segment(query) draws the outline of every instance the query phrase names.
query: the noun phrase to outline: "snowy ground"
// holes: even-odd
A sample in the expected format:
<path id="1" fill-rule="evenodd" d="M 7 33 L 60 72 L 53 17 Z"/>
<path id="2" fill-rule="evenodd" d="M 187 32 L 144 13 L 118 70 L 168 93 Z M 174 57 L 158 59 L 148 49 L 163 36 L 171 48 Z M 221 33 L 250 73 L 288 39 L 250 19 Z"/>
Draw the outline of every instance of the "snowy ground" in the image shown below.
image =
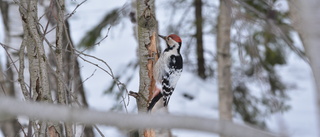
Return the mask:
<path id="1" fill-rule="evenodd" d="M 277 114 L 267 120 L 272 131 L 278 133 L 283 133 L 291 137 L 314 137 L 317 135 L 316 126 L 314 89 L 312 75 L 311 71 L 307 64 L 302 61 L 296 56 L 292 54 L 289 58 L 287 66 L 277 68 L 283 80 L 287 82 L 296 84 L 296 88 L 290 91 L 290 95 L 291 99 L 290 104 L 292 108 L 291 110 L 282 114 Z M 171 98 L 169 109 L 170 113 L 176 115 L 181 115 L 198 116 L 210 118 L 218 118 L 218 101 L 216 81 L 212 79 L 205 81 L 198 79 L 191 73 L 184 72 L 182 75 L 175 92 Z M 118 26 L 112 27 L 109 33 L 109 37 L 106 39 L 92 51 L 87 52 L 104 60 L 108 63 L 115 73 L 120 72 L 128 62 L 136 58 L 136 51 L 137 43 L 133 37 L 133 26 L 128 19 L 124 19 Z M 85 32 L 89 30 L 102 19 L 104 14 L 116 7 L 122 6 L 127 1 L 123 0 L 113 1 L 95 0 L 93 1 L 88 1 L 81 6 L 77 10 L 76 14 L 69 20 L 71 28 L 72 38 L 76 44 L 84 36 Z M 108 111 L 114 104 L 122 102 L 115 102 L 113 95 L 107 95 L 103 93 L 110 84 L 111 79 L 106 73 L 87 63 L 81 61 L 82 77 L 84 79 L 94 74 L 93 76 L 84 83 L 90 108 L 103 111 Z M 180 137 L 195 137 L 193 136 L 209 137 L 216 136 L 213 134 L 193 131 L 177 130 L 173 130 L 174 135 Z M 116 137 L 122 137 L 126 135 L 122 132 L 115 128 L 103 126 L 99 126 L 105 136 Z M 138 91 L 138 71 L 136 71 L 133 81 L 127 87 L 129 90 Z M 131 97 L 128 108 L 129 112 L 136 112 L 136 101 Z M 74 4 L 82 1 L 68 1 L 69 11 L 73 10 Z M 194 96 L 194 100 L 189 100 L 182 96 L 185 92 Z M 156 17 L 160 20 L 165 20 L 164 16 L 160 14 L 161 15 Z M 106 35 L 107 29 L 101 32 Z M 101 66 L 106 67 L 101 64 Z"/>

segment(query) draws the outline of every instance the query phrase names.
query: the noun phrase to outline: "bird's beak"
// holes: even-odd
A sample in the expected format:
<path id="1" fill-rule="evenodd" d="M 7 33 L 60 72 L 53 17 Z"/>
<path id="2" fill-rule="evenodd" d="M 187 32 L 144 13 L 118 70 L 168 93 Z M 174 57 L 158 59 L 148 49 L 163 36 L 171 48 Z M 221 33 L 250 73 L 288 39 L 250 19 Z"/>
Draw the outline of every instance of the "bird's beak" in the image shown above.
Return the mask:
<path id="1" fill-rule="evenodd" d="M 166 36 L 163 36 L 158 34 L 159 37 L 165 40 L 166 38 Z"/>

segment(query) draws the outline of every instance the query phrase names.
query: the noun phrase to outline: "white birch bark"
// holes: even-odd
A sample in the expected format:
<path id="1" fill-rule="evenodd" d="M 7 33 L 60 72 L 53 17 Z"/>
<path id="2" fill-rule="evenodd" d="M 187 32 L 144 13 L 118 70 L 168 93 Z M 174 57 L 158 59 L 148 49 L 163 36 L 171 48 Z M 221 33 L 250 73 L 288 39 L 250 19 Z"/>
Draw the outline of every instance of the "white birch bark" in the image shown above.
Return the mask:
<path id="1" fill-rule="evenodd" d="M 52 103 L 51 93 L 49 89 L 49 85 L 47 69 L 47 59 L 45 51 L 43 42 L 44 38 L 38 25 L 39 21 L 38 14 L 38 0 L 21 0 L 20 2 L 19 9 L 21 16 L 23 24 L 24 32 L 24 38 L 21 44 L 27 46 L 27 51 L 29 63 L 29 68 L 31 83 L 31 88 L 34 94 L 33 99 L 44 102 Z M 50 122 L 40 121 L 40 129 L 38 133 L 40 137 L 43 137 L 47 135 L 47 132 L 46 132 Z"/>
<path id="2" fill-rule="evenodd" d="M 2 66 L 3 63 L 0 60 L 0 96 L 14 96 L 14 90 L 11 83 L 12 80 L 10 78 L 11 76 L 7 73 L 6 77 L 4 72 L 5 72 Z M 13 136 L 17 137 L 19 136 L 19 132 L 20 128 L 17 119 L 14 118 L 10 118 L 6 120 L 1 122 L 0 127 L 4 136 Z M 7 71 L 11 71 L 11 69 L 9 68 L 5 68 Z"/>
<path id="3" fill-rule="evenodd" d="M 232 121 L 232 109 L 233 97 L 231 75 L 231 65 L 230 42 L 230 38 L 231 16 L 231 1 L 227 0 L 220 0 L 220 11 L 218 19 L 217 49 L 218 67 L 218 80 L 219 102 L 219 112 L 220 120 Z"/>
<path id="4" fill-rule="evenodd" d="M 148 59 L 150 52 L 149 54 L 148 48 L 150 45 L 151 41 L 151 37 L 153 33 L 157 34 L 156 31 L 156 25 L 157 25 L 154 12 L 154 0 L 137 0 L 137 9 L 138 27 L 137 27 L 139 47 L 140 72 L 140 78 L 139 93 L 141 97 L 141 98 L 137 99 L 138 107 L 139 112 L 146 112 L 148 103 L 146 99 L 150 98 L 149 97 L 149 88 L 151 84 L 151 78 L 149 78 L 149 74 L 147 66 L 148 64 Z M 146 6 L 149 5 L 149 8 Z"/>
<path id="5" fill-rule="evenodd" d="M 317 113 L 318 121 L 318 127 L 319 131 L 320 131 L 320 53 L 319 55 L 320 47 L 320 26 L 319 28 L 320 20 L 320 1 L 318 0 L 290 0 L 289 2 L 291 15 L 292 24 L 293 24 L 295 29 L 297 30 L 301 37 L 303 42 L 306 53 L 309 59 L 310 65 L 313 72 L 314 79 L 315 83 L 315 87 L 317 98 L 316 97 L 317 102 L 317 106 L 318 114 Z M 319 133 L 318 136 L 320 137 L 320 132 Z"/>
<path id="6" fill-rule="evenodd" d="M 139 98 L 137 98 L 137 102 L 138 108 L 139 113 L 148 111 L 147 110 L 148 103 L 155 89 L 155 81 L 153 78 L 153 69 L 155 62 L 158 58 L 158 35 L 157 30 L 158 30 L 156 17 L 155 14 L 155 0 L 137 0 L 137 33 L 139 45 L 139 50 L 138 48 L 139 53 L 140 77 L 139 94 Z M 162 129 L 156 130 L 152 129 L 142 130 L 139 131 L 139 136 L 150 137 L 155 137 L 153 136 L 162 137 L 171 137 L 171 131 L 167 129 Z"/>
<path id="7" fill-rule="evenodd" d="M 6 74 L 6 76 L 1 78 L 0 91 L 0 95 L 2 92 L 6 96 L 15 96 L 20 97 L 22 93 L 18 91 L 20 91 L 19 83 L 24 84 L 23 95 L 28 96 L 28 92 L 26 88 L 23 80 L 20 81 L 20 76 L 18 76 L 19 66 L 20 61 L 19 58 L 19 49 L 22 39 L 23 30 L 22 29 L 20 16 L 17 5 L 13 4 L 9 1 L 0 0 L 1 11 L 3 22 L 5 27 L 4 32 L 4 41 L 1 41 L 2 46 L 0 48 L 4 49 L 6 54 L 7 68 L 3 69 L 0 75 Z M 13 136 L 20 137 L 19 132 L 21 128 L 17 119 L 8 120 L 3 122 L 0 126 L 2 130 L 2 133 L 6 136 Z"/>
<path id="8" fill-rule="evenodd" d="M 65 95 L 65 88 L 63 80 L 64 80 L 63 61 L 63 46 L 64 20 L 64 0 L 59 0 L 56 4 L 57 12 L 58 12 L 56 32 L 56 50 L 55 50 L 57 65 L 56 73 L 58 77 L 57 80 L 57 86 L 58 102 L 61 104 L 66 104 Z"/>

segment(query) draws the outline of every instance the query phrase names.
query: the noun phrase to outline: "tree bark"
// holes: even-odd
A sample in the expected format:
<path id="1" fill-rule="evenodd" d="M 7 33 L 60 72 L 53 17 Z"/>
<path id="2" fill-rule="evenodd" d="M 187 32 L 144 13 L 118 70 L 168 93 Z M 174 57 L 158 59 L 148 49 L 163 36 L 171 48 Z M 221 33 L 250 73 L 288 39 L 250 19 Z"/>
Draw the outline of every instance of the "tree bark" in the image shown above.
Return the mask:
<path id="1" fill-rule="evenodd" d="M 47 59 L 44 48 L 43 40 L 43 36 L 40 32 L 38 24 L 38 0 L 21 0 L 19 4 L 19 8 L 23 24 L 24 34 L 23 42 L 21 43 L 27 47 L 27 51 L 29 63 L 29 68 L 31 83 L 31 87 L 33 95 L 33 100 L 50 103 L 52 103 L 51 93 L 49 89 L 49 83 L 47 69 Z M 47 132 L 46 132 L 50 122 L 44 121 L 39 121 L 40 124 L 40 128 L 36 135 L 37 136 L 43 137 L 47 135 Z"/>
<path id="2" fill-rule="evenodd" d="M 320 40 L 320 28 L 318 27 L 320 23 L 320 8 L 319 10 L 320 5 L 320 1 L 316 0 L 307 0 L 309 1 L 301 0 L 290 0 L 289 3 L 290 8 L 292 23 L 295 29 L 297 30 L 301 37 L 303 42 L 306 53 L 309 59 L 311 68 L 313 72 L 315 83 L 315 87 L 317 98 L 317 108 L 318 125 L 318 129 L 320 129 L 320 59 L 319 61 L 320 55 L 319 56 L 320 46 L 319 47 Z M 320 137 L 320 131 L 318 136 Z"/>
<path id="3" fill-rule="evenodd" d="M 15 91 L 15 86 L 14 82 L 16 77 L 13 70 L 14 70 L 14 63 L 11 63 L 11 62 L 8 56 L 6 58 L 6 66 L 4 70 L 3 67 L 0 61 L 0 96 L 6 96 L 15 97 L 16 95 Z M 10 30 L 11 32 L 10 26 L 11 28 L 12 23 L 10 23 L 9 10 L 9 8 L 13 8 L 13 4 L 9 4 L 9 1 L 0 0 L 0 11 L 1 9 L 2 18 L 4 26 L 4 32 L 5 34 L 4 39 L 4 43 L 9 45 L 12 40 L 13 39 Z M 20 124 L 16 118 L 10 120 L 4 121 L 0 125 L 2 132 L 4 136 L 13 136 L 18 137 L 20 136 L 19 132 L 21 128 Z M 12 53 L 7 47 L 3 47 L 3 48 L 11 57 L 12 58 L 16 59 L 18 57 L 16 56 L 14 57 Z M 4 73 L 5 74 L 7 75 L 5 77 Z"/>
<path id="4" fill-rule="evenodd" d="M 37 0 L 26 0 L 20 2 L 20 11 L 23 22 L 24 34 L 24 38 L 22 44 L 27 46 L 28 55 L 29 61 L 30 67 L 29 65 L 30 70 L 31 80 L 32 85 L 31 86 L 36 93 L 37 95 L 33 97 L 42 101 L 48 102 L 52 102 L 51 94 L 49 90 L 48 76 L 47 69 L 47 62 L 46 64 L 47 58 L 45 52 L 42 38 L 42 34 L 40 34 L 40 31 L 38 25 L 38 9 Z M 28 5 L 23 5 L 23 4 L 27 4 Z"/>
<path id="5" fill-rule="evenodd" d="M 137 0 L 137 9 L 138 25 L 137 29 L 138 31 L 139 55 L 140 75 L 139 96 L 141 96 L 137 99 L 138 109 L 139 113 L 143 112 L 147 112 L 147 110 L 149 94 L 153 92 L 152 89 L 150 91 L 152 78 L 150 76 L 152 69 L 153 68 L 148 67 L 148 65 L 152 67 L 153 67 L 154 62 L 150 62 L 149 57 L 153 57 L 153 53 L 147 49 L 151 46 L 152 37 L 156 37 L 157 33 L 157 24 L 155 16 L 154 5 L 154 0 Z"/>
<path id="6" fill-rule="evenodd" d="M 65 91 L 66 91 L 64 83 L 65 77 L 63 69 L 64 64 L 63 63 L 63 55 L 64 51 L 63 48 L 65 43 L 63 43 L 64 33 L 64 9 L 65 5 L 64 4 L 64 0 L 60 0 L 55 4 L 56 9 L 58 13 L 57 19 L 56 36 L 56 48 L 55 53 L 57 64 L 56 62 L 57 66 L 56 73 L 58 78 L 57 79 L 57 89 L 58 99 L 58 103 L 62 104 L 66 104 L 66 98 L 65 100 L 66 95 Z"/>
<path id="7" fill-rule="evenodd" d="M 139 52 L 140 77 L 139 93 L 139 97 L 137 98 L 138 112 L 143 113 L 147 112 L 147 108 L 148 104 L 151 99 L 152 95 L 155 90 L 155 81 L 153 77 L 153 69 L 154 65 L 158 58 L 158 44 L 157 21 L 155 15 L 155 9 L 154 0 L 137 0 L 137 18 L 138 22 L 137 29 L 138 34 Z M 143 131 L 141 129 L 139 132 L 139 137 L 153 137 L 155 136 L 160 137 L 164 136 L 165 137 L 170 137 L 171 135 L 170 130 L 161 130 L 147 129 Z"/>
<path id="8" fill-rule="evenodd" d="M 220 11 L 218 19 L 218 26 L 217 31 L 218 29 L 217 38 L 217 47 L 218 69 L 218 80 L 219 102 L 219 112 L 220 120 L 231 121 L 232 121 L 232 109 L 233 95 L 232 91 L 231 70 L 231 64 L 230 43 L 230 37 L 231 15 L 231 1 L 227 0 L 220 0 Z"/>
<path id="9" fill-rule="evenodd" d="M 55 50 L 57 65 L 56 73 L 57 75 L 57 89 L 58 99 L 58 103 L 65 105 L 67 104 L 66 99 L 67 96 L 66 91 L 67 93 L 66 87 L 67 83 L 71 83 L 71 79 L 66 79 L 66 78 L 65 74 L 69 74 L 70 73 L 64 73 L 64 63 L 63 58 L 65 53 L 64 49 L 67 49 L 64 47 L 67 47 L 68 43 L 66 39 L 65 20 L 64 18 L 65 14 L 65 1 L 63 0 L 59 0 L 55 2 L 55 7 L 57 11 L 57 18 L 56 37 L 56 52 Z M 64 123 L 65 133 L 66 133 L 66 137 L 70 137 L 74 136 L 74 135 L 72 127 L 72 123 Z M 67 72 L 74 69 L 70 68 Z M 65 60 L 68 64 L 72 62 L 69 62 Z M 70 93 L 69 96 L 71 96 Z"/>
<path id="10" fill-rule="evenodd" d="M 15 96 L 13 82 L 13 74 L 11 68 L 9 68 L 9 64 L 7 62 L 7 66 L 6 70 L 10 72 L 5 73 L 8 75 L 4 76 L 3 74 L 5 74 L 2 68 L 1 61 L 0 63 L 0 96 L 8 96 L 13 97 Z M 19 134 L 20 126 L 17 119 L 13 118 L 15 119 L 4 120 L 6 121 L 1 121 L 0 127 L 4 136 L 8 137 L 15 136 L 13 137 L 17 137 L 21 136 Z"/>
<path id="11" fill-rule="evenodd" d="M 4 1 L 0 0 L 2 15 L 3 19 L 9 21 L 5 25 L 6 32 L 5 44 L 3 45 L 10 47 L 5 51 L 8 51 L 8 58 L 13 58 L 9 60 L 11 69 L 15 70 L 12 80 L 6 80 L 11 82 L 16 86 L 20 83 L 21 90 L 26 100 L 42 101 L 52 103 L 51 92 L 57 92 L 58 98 L 57 96 L 58 103 L 65 105 L 69 103 L 74 107 L 76 107 L 75 103 L 79 103 L 79 107 L 88 107 L 85 96 L 80 75 L 80 68 L 73 50 L 73 45 L 69 37 L 69 33 L 66 24 L 65 26 L 64 0 L 47 2 L 34 0 L 22 0 L 9 4 L 3 4 Z M 66 130 L 60 130 L 63 128 L 62 123 L 59 128 L 58 123 L 56 123 L 41 121 L 30 119 L 28 127 L 28 135 L 41 136 L 53 135 L 53 133 L 57 133 L 61 135 L 74 136 L 71 124 L 65 124 L 67 128 Z M 50 47 L 55 50 L 51 53 L 54 55 L 54 64 L 49 63 L 45 51 Z M 86 136 L 94 136 L 93 131 L 91 126 L 86 126 L 84 130 Z M 48 79 L 48 70 L 54 70 L 54 75 L 51 75 L 51 79 Z M 48 30 L 53 29 L 56 27 L 56 34 L 52 33 L 48 33 Z M 9 10 L 8 15 L 3 14 L 5 10 Z M 19 126 L 16 133 L 20 133 L 21 127 Z M 46 15 L 38 19 L 37 15 Z M 48 43 L 49 47 L 44 43 L 44 39 Z M 13 83 L 14 80 L 18 80 L 19 83 Z M 26 69 L 30 73 L 24 73 Z M 47 82 L 53 82 L 51 85 Z M 28 58 L 24 58 L 26 54 Z M 51 65 L 54 67 L 49 69 Z M 66 100 L 67 94 L 69 98 Z M 7 75 L 10 74 L 8 70 Z"/>
<path id="12" fill-rule="evenodd" d="M 196 51 L 197 57 L 198 75 L 200 78 L 204 79 L 206 78 L 205 69 L 204 48 L 203 50 L 203 25 L 202 8 L 202 0 L 194 0 L 195 11 L 195 15 L 196 21 L 195 19 L 196 27 L 196 35 L 197 47 Z"/>

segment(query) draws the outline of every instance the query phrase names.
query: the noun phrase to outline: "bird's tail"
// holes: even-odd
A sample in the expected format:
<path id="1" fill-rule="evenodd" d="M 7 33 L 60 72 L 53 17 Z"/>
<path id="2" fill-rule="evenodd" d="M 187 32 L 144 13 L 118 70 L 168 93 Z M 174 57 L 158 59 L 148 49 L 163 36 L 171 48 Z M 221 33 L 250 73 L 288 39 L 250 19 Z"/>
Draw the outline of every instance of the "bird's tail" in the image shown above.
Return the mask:
<path id="1" fill-rule="evenodd" d="M 169 95 L 165 97 L 163 97 L 164 105 L 165 108 L 168 104 L 170 99 L 170 95 Z"/>
<path id="2" fill-rule="evenodd" d="M 150 112 L 151 112 L 151 111 L 154 106 L 159 100 L 163 95 L 160 93 L 158 94 L 152 99 L 147 108 L 147 111 Z"/>

